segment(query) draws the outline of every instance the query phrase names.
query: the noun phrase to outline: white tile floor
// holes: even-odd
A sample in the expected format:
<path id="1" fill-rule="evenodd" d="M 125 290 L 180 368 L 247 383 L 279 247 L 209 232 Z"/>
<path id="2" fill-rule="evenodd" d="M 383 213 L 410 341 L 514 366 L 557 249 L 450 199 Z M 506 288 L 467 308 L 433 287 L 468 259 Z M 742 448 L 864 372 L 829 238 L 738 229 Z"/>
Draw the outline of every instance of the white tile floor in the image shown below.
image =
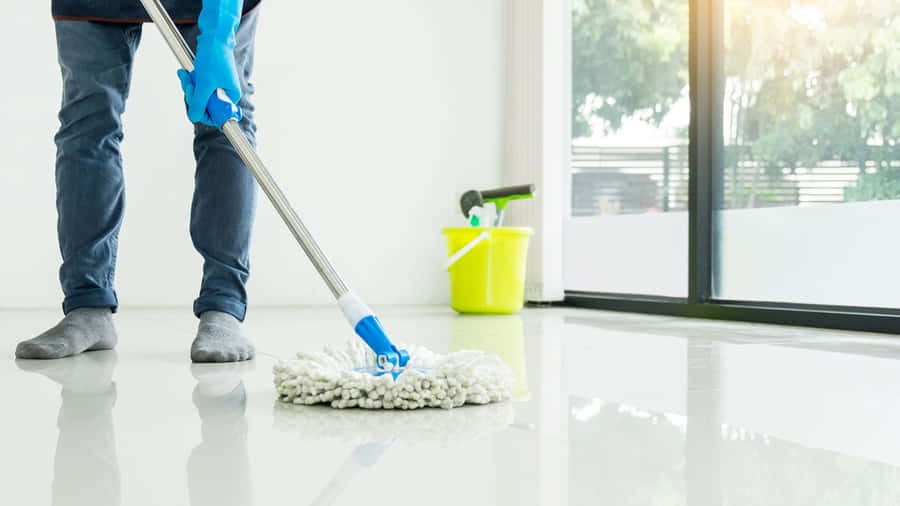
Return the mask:
<path id="1" fill-rule="evenodd" d="M 274 359 L 350 337 L 335 309 L 256 309 L 247 323 L 262 355 L 252 364 L 191 367 L 187 354 L 195 323 L 187 311 L 125 309 L 117 315 L 120 349 L 52 362 L 16 363 L 10 358 L 16 341 L 41 330 L 58 317 L 55 311 L 0 311 L 5 358 L 0 358 L 0 505 L 319 505 L 342 504 L 527 505 L 898 505 L 900 496 L 900 338 L 871 335 L 561 309 L 529 309 L 514 317 L 460 317 L 443 308 L 387 308 L 381 315 L 396 340 L 415 341 L 441 351 L 475 347 L 499 353 L 514 367 L 519 380 L 513 403 L 446 411 L 376 413 L 282 406 L 275 400 L 270 371 Z"/>

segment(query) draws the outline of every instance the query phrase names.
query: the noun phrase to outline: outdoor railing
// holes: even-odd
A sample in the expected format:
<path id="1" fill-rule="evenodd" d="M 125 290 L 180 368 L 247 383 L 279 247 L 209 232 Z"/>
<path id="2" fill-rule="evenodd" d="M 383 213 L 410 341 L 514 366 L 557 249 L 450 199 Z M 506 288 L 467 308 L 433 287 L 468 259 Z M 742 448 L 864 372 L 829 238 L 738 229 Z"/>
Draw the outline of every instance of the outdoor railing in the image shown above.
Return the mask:
<path id="1" fill-rule="evenodd" d="M 574 216 L 582 216 L 687 211 L 689 170 L 687 144 L 655 147 L 573 146 L 571 166 L 572 182 L 572 211 Z M 859 163 L 840 161 L 821 161 L 813 168 L 769 169 L 759 162 L 742 160 L 720 172 L 713 191 L 720 192 L 717 199 L 723 208 L 749 208 L 809 205 L 844 202 L 847 188 L 855 186 L 860 174 Z M 735 159 L 745 147 L 728 147 L 726 151 L 726 159 Z M 866 172 L 873 173 L 879 168 L 877 161 L 867 161 Z"/>

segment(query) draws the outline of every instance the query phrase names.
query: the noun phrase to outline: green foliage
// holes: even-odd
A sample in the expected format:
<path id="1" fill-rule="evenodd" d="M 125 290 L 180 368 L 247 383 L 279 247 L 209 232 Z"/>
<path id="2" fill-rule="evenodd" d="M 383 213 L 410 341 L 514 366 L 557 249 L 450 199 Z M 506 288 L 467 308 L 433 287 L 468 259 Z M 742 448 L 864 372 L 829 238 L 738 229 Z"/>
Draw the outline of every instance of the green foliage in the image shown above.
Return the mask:
<path id="1" fill-rule="evenodd" d="M 625 117 L 635 115 L 648 122 L 658 125 L 679 97 L 688 80 L 687 68 L 688 54 L 688 17 L 687 2 L 664 0 L 581 0 L 576 3 L 573 13 L 573 65 L 576 70 L 573 76 L 573 137 L 591 136 L 590 118 L 601 118 L 606 129 L 617 130 Z"/>
<path id="2" fill-rule="evenodd" d="M 730 107 L 731 124 L 726 126 L 726 144 L 752 145 L 751 159 L 771 168 L 811 167 L 823 160 L 841 160 L 865 163 L 870 144 L 892 145 L 900 140 L 900 73 L 900 57 L 895 49 L 900 39 L 900 6 L 884 0 L 816 2 L 804 6 L 788 0 L 764 0 L 753 2 L 729 2 L 727 11 L 726 50 L 726 102 Z"/>
<path id="3" fill-rule="evenodd" d="M 875 160 L 878 174 L 861 174 L 856 189 L 847 189 L 847 199 L 898 198 L 897 183 L 900 173 L 885 162 L 898 159 L 900 143 L 900 2 L 893 0 L 759 0 L 747 1 L 725 0 L 725 111 L 724 140 L 728 147 L 743 147 L 727 160 L 728 166 L 759 166 L 772 181 L 801 167 L 814 167 L 826 160 L 846 161 L 862 168 Z M 605 131 L 618 130 L 626 117 L 636 117 L 657 126 L 687 86 L 688 15 L 687 0 L 577 0 L 573 16 L 573 136 L 591 136 L 591 119 Z"/>
<path id="4" fill-rule="evenodd" d="M 857 182 L 855 187 L 847 188 L 844 195 L 846 201 L 860 201 L 883 200 L 900 199 L 900 168 L 893 167 L 891 168 L 884 168 L 875 173 L 871 173 L 861 174 Z"/>
<path id="5" fill-rule="evenodd" d="M 898 198 L 899 173 L 880 163 L 878 153 L 890 153 L 900 142 L 900 58 L 896 49 L 900 40 L 900 4 L 886 0 L 843 0 L 805 4 L 784 0 L 763 0 L 751 3 L 728 2 L 726 16 L 726 103 L 731 121 L 726 127 L 725 144 L 750 146 L 742 161 L 759 163 L 770 176 L 801 167 L 814 167 L 827 159 L 851 162 L 860 167 L 875 159 L 880 171 L 876 174 L 861 174 L 856 187 L 846 189 L 845 200 Z"/>

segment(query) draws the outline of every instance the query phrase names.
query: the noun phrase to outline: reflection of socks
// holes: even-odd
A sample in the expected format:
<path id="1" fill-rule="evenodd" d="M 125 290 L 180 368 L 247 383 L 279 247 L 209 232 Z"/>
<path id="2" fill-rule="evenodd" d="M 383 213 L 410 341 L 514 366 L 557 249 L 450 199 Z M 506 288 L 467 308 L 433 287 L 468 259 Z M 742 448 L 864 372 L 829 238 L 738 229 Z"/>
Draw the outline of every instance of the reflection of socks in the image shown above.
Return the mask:
<path id="1" fill-rule="evenodd" d="M 114 348 L 117 342 L 117 336 L 113 326 L 111 309 L 107 308 L 81 308 L 72 311 L 61 320 L 57 325 L 36 337 L 18 344 L 15 354 L 18 359 L 53 359 L 65 357 L 81 353 L 85 351 L 107 350 Z"/>
<path id="2" fill-rule="evenodd" d="M 204 364 L 192 363 L 190 372 L 197 382 L 194 394 L 195 403 L 204 402 L 203 399 L 209 399 L 216 403 L 216 400 L 234 392 L 241 383 L 244 376 L 255 369 L 255 361 L 244 361 L 221 364 Z"/>
<path id="3" fill-rule="evenodd" d="M 253 358 L 255 354 L 254 346 L 243 333 L 241 322 L 232 315 L 216 311 L 206 311 L 200 315 L 200 321 L 197 334 L 191 348 L 191 357 L 194 362 L 235 362 L 249 360 Z"/>
<path id="4" fill-rule="evenodd" d="M 242 381 L 234 390 L 224 395 L 208 395 L 198 385 L 193 394 L 193 400 L 201 419 L 202 441 L 192 452 L 188 462 L 188 486 L 192 506 L 246 506 L 253 503 L 252 488 L 247 447 L 246 391 Z"/>
<path id="5" fill-rule="evenodd" d="M 17 360 L 16 364 L 21 370 L 42 375 L 60 385 L 64 392 L 88 394 L 103 393 L 109 391 L 117 361 L 116 351 L 110 350 L 78 355 L 60 360 Z"/>
<path id="6" fill-rule="evenodd" d="M 58 417 L 59 434 L 54 465 L 54 478 L 52 488 L 52 502 L 54 506 L 76 505 L 117 506 L 121 504 L 121 487 L 112 417 L 112 411 L 116 398 L 116 388 L 113 382 L 103 391 L 91 393 L 81 393 L 63 389 L 61 406 Z"/>

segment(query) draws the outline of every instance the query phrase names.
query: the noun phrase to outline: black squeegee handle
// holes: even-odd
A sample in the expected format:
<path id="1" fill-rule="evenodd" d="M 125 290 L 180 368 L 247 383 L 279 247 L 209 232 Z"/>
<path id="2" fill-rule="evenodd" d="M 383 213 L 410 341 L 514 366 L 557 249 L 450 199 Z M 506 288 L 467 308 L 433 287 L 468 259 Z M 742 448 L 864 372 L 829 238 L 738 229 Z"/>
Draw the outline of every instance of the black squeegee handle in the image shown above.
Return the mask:
<path id="1" fill-rule="evenodd" d="M 481 191 L 482 196 L 485 201 L 520 195 L 532 195 L 535 191 L 535 184 L 526 184 L 524 185 L 519 185 L 486 190 Z"/>

